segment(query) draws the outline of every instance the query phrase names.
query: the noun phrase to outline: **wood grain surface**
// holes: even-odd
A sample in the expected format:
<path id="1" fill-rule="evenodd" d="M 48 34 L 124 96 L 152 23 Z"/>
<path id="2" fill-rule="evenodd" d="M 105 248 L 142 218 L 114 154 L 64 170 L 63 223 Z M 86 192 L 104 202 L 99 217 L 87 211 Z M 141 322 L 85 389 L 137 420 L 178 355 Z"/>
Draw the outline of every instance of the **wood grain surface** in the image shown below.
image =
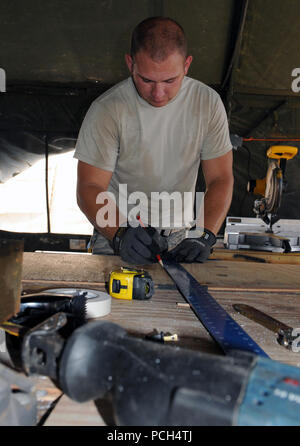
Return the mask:
<path id="1" fill-rule="evenodd" d="M 212 259 L 204 264 L 183 265 L 201 284 L 206 285 L 212 295 L 223 307 L 264 350 L 274 360 L 300 367 L 300 353 L 293 353 L 278 344 L 274 333 L 235 312 L 232 306 L 235 303 L 245 303 L 255 307 L 291 326 L 300 329 L 300 283 L 299 264 L 277 263 Z M 111 313 L 102 319 L 121 325 L 133 336 L 143 337 L 154 330 L 178 334 L 178 341 L 169 344 L 199 351 L 220 355 L 221 351 L 180 294 L 171 280 L 158 264 L 145 268 L 150 273 L 155 283 L 155 294 L 149 301 L 127 301 L 112 298 Z M 41 289 L 57 287 L 69 287 L 90 288 L 105 291 L 105 284 L 111 271 L 120 267 L 124 263 L 116 256 L 96 256 L 80 254 L 24 253 L 22 284 L 23 290 L 28 292 Z M 111 405 L 105 401 L 90 402 L 85 404 L 77 404 L 64 395 L 59 401 L 47 420 L 45 425 L 113 425 L 111 414 Z M 59 391 L 49 384 L 49 380 L 45 379 L 40 384 L 41 395 L 53 401 L 59 396 Z"/>

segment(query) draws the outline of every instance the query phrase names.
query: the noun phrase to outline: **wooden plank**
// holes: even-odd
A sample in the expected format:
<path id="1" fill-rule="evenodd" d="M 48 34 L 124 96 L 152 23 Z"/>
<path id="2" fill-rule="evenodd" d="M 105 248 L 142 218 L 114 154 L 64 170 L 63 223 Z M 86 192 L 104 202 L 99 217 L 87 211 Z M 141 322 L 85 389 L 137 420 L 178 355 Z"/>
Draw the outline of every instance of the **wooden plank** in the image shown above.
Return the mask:
<path id="1" fill-rule="evenodd" d="M 300 252 L 286 253 L 281 253 L 264 251 L 244 250 L 233 250 L 218 248 L 213 251 L 209 259 L 217 260 L 236 261 L 267 263 L 278 264 L 283 264 L 300 265 Z"/>
<path id="2" fill-rule="evenodd" d="M 175 345 L 215 354 L 221 354 L 221 351 L 193 312 L 189 307 L 178 305 L 186 302 L 178 291 L 157 291 L 150 301 L 121 301 L 117 299 L 112 300 L 112 313 L 102 319 L 117 323 L 133 334 L 142 336 L 150 332 L 155 328 L 159 331 L 174 333 L 178 334 L 179 340 Z M 286 294 L 283 299 L 282 294 L 270 293 L 237 292 L 233 293 L 213 292 L 211 294 L 216 300 L 248 333 L 266 352 L 272 359 L 298 366 L 300 365 L 300 353 L 291 352 L 277 343 L 275 334 L 254 322 L 235 312 L 232 306 L 235 303 L 247 303 L 295 328 L 300 326 L 300 301 L 299 296 L 292 294 Z"/>
<path id="3" fill-rule="evenodd" d="M 37 403 L 37 422 L 39 423 L 43 420 L 43 426 L 102 426 L 106 425 L 99 411 L 96 407 L 94 402 L 92 401 L 80 404 L 72 400 L 61 392 L 48 377 L 40 376 L 31 376 L 30 379 L 34 384 L 36 393 Z M 49 409 L 50 413 L 44 421 L 43 418 Z"/>
<path id="4" fill-rule="evenodd" d="M 210 287 L 227 287 L 241 289 L 286 289 L 300 289 L 299 265 L 225 261 L 221 260 L 211 260 L 203 264 L 184 264 L 185 268 L 201 283 Z M 34 281 L 46 280 L 54 283 L 58 281 L 65 282 L 73 282 L 98 283 L 102 284 L 108 280 L 111 271 L 125 265 L 118 256 L 97 256 L 85 254 L 59 254 L 37 253 L 24 253 L 22 281 Z M 172 284 L 171 280 L 159 265 L 155 264 L 144 268 L 155 278 L 155 284 Z"/>
<path id="5" fill-rule="evenodd" d="M 214 343 L 209 335 L 191 309 L 178 307 L 177 302 L 185 303 L 184 299 L 178 291 L 162 291 L 158 290 L 150 300 L 144 301 L 128 301 L 117 299 L 112 299 L 112 309 L 110 314 L 100 319 L 110 321 L 119 324 L 131 334 L 136 336 L 143 337 L 151 332 L 155 329 L 159 332 L 168 332 L 172 334 L 177 334 L 179 338 L 177 342 L 172 342 L 170 344 L 212 353 L 221 353 L 220 348 Z"/>
<path id="6" fill-rule="evenodd" d="M 292 317 L 296 314 L 300 314 L 300 288 L 299 267 L 294 265 L 260 264 L 249 262 L 210 261 L 204 264 L 184 265 L 200 283 L 208 285 L 208 289 L 217 299 L 221 305 L 236 302 L 239 298 L 241 302 L 248 303 L 250 298 L 253 302 L 251 304 L 276 317 L 280 316 L 285 308 L 286 314 L 297 328 L 297 321 Z M 112 313 L 105 318 L 121 325 L 130 332 L 140 335 L 144 335 L 155 329 L 178 334 L 180 343 L 203 350 L 214 352 L 219 351 L 190 308 L 182 308 L 176 304 L 185 302 L 181 295 L 176 290 L 173 283 L 159 265 L 152 265 L 146 268 L 153 277 L 156 287 L 155 294 L 150 301 L 121 301 L 113 298 L 112 305 Z M 70 286 L 93 287 L 104 290 L 105 280 L 108 276 L 109 272 L 123 264 L 119 257 L 109 256 L 89 256 L 85 255 L 25 253 L 23 283 L 33 286 L 35 280 L 39 285 Z M 266 334 L 265 329 L 235 313 L 231 306 L 229 313 L 238 320 L 242 317 L 241 321 L 253 330 L 254 338 L 257 334 L 265 333 L 266 339 L 270 339 L 271 345 L 267 345 L 272 357 L 294 362 L 298 360 L 294 353 L 288 352 L 282 347 L 278 345 L 271 332 Z M 260 337 L 257 341 L 259 345 L 264 344 L 264 339 Z M 266 300 L 270 308 L 260 305 Z M 171 287 L 164 290 L 159 287 Z M 282 322 L 289 323 L 288 319 Z M 276 347 L 275 351 L 271 350 Z"/>
<path id="7" fill-rule="evenodd" d="M 156 289 L 153 298 L 147 301 L 128 301 L 117 299 L 112 299 L 111 313 L 100 320 L 108 320 L 120 325 L 133 335 L 143 337 L 154 329 L 178 335 L 179 341 L 171 344 L 216 354 L 221 354 L 220 350 L 179 292 L 175 290 L 162 290 Z M 300 301 L 298 293 L 270 292 L 262 291 L 258 293 L 251 291 L 211 291 L 211 294 L 225 309 L 273 359 L 295 365 L 300 365 L 300 354 L 294 353 L 277 344 L 275 335 L 271 332 L 234 311 L 232 305 L 236 303 L 247 303 L 296 328 L 300 327 Z M 103 286 L 98 288 L 104 290 Z"/>
<path id="8" fill-rule="evenodd" d="M 294 353 L 279 345 L 274 334 L 263 327 L 235 312 L 231 305 L 235 303 L 247 303 L 296 328 L 300 325 L 300 287 L 299 266 L 295 264 L 258 263 L 242 261 L 212 260 L 204 264 L 183 265 L 201 283 L 206 285 L 213 296 L 224 308 L 265 351 L 272 359 L 300 367 L 300 353 Z M 178 335 L 179 340 L 170 344 L 208 353 L 223 354 L 216 344 L 190 308 L 185 305 L 185 300 L 176 289 L 173 283 L 159 265 L 152 265 L 146 268 L 152 276 L 156 285 L 154 297 L 147 301 L 129 301 L 112 299 L 112 309 L 110 314 L 100 319 L 110 321 L 121 326 L 134 336 L 143 337 L 154 329 Z M 110 272 L 124 264 L 119 257 L 69 254 L 24 253 L 22 288 L 32 289 L 52 287 L 82 287 L 104 290 Z M 90 404 L 85 407 L 63 397 L 48 420 L 49 425 L 72 425 L 80 423 L 94 423 L 107 424 L 104 414 L 97 408 L 100 413 L 99 419 L 95 419 L 94 407 Z"/>
<path id="9" fill-rule="evenodd" d="M 177 334 L 179 338 L 178 342 L 170 342 L 169 345 L 182 347 L 211 354 L 223 354 L 190 308 L 177 303 L 184 304 L 186 300 L 175 290 L 164 290 L 156 289 L 153 298 L 147 301 L 128 301 L 117 299 L 112 299 L 112 310 L 110 314 L 97 320 L 108 320 L 121 326 L 134 336 L 143 337 L 154 329 Z M 211 294 L 223 307 L 267 353 L 272 359 L 300 367 L 300 353 L 294 353 L 285 349 L 277 343 L 275 335 L 271 332 L 234 311 L 232 305 L 239 302 L 247 303 L 254 306 L 292 326 L 297 327 L 300 323 L 298 316 L 300 312 L 300 298 L 295 294 L 286 294 L 283 299 L 283 293 L 273 293 L 263 292 L 259 293 L 235 291 L 234 293 L 216 291 Z M 50 426 L 77 425 L 83 426 L 96 425 L 112 425 L 107 414 L 111 408 L 106 406 L 103 402 L 79 404 L 64 396 L 59 402 L 45 424 Z M 53 401 L 60 393 L 59 389 L 51 388 L 48 379 L 43 378 L 37 387 L 46 392 L 42 397 L 39 405 L 40 410 L 49 408 L 49 402 Z"/>
<path id="10" fill-rule="evenodd" d="M 40 291 L 49 289 L 50 288 L 86 288 L 90 289 L 101 290 L 105 289 L 106 282 L 73 282 L 67 281 L 29 280 L 22 280 L 22 287 L 23 291 L 27 293 Z M 210 291 L 217 291 L 232 292 L 239 291 L 248 292 L 250 291 L 260 293 L 260 292 L 279 293 L 293 293 L 300 294 L 300 288 L 257 288 L 253 287 L 249 288 L 235 287 L 213 286 L 209 286 L 206 288 Z M 165 284 L 156 284 L 155 287 L 157 289 L 161 289 Z M 177 289 L 175 285 L 169 284 L 167 286 L 173 289 Z"/>
<path id="11" fill-rule="evenodd" d="M 0 239 L 0 289 L 1 293 L 0 298 L 0 323 L 4 322 L 19 310 L 20 300 L 21 285 L 23 250 L 23 241 Z"/>
<path id="12" fill-rule="evenodd" d="M 72 400 L 64 394 L 61 399 L 58 403 L 45 422 L 43 426 L 106 426 L 106 424 L 93 401 L 91 401 L 84 403 L 78 403 Z"/>
<path id="13" fill-rule="evenodd" d="M 187 307 L 178 309 L 177 303 L 184 303 L 183 299 L 179 293 L 174 290 L 164 291 L 158 290 L 150 301 L 124 301 L 117 299 L 112 300 L 112 314 L 100 319 L 110 321 L 120 325 L 133 335 L 142 337 L 155 328 L 159 331 L 170 331 L 179 335 L 179 341 L 168 345 L 185 347 L 198 351 L 215 354 L 222 354 L 220 350 L 191 310 Z M 299 325 L 300 303 L 298 296 L 286 294 L 284 301 L 281 294 L 259 293 L 233 293 L 216 292 L 212 295 L 224 308 L 265 351 L 272 359 L 300 367 L 300 353 L 294 353 L 279 345 L 274 334 L 250 320 L 238 314 L 233 310 L 232 305 L 239 302 L 248 303 L 295 327 Z M 111 403 L 101 400 L 79 404 L 64 395 L 46 421 L 45 426 L 113 426 Z M 40 415 L 48 409 L 50 403 L 54 401 L 60 394 L 48 378 L 35 378 L 39 399 L 39 411 Z"/>

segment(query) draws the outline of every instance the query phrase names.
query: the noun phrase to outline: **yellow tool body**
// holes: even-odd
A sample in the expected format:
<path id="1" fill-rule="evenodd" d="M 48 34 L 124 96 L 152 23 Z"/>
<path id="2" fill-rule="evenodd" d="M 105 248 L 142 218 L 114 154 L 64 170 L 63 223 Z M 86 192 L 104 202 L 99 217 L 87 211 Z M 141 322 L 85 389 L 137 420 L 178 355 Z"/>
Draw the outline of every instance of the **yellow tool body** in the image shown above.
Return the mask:
<path id="1" fill-rule="evenodd" d="M 276 168 L 275 177 L 279 180 L 281 180 L 283 175 L 281 168 L 281 160 L 290 160 L 296 156 L 298 152 L 298 148 L 293 146 L 275 145 L 277 146 L 271 146 L 267 151 L 267 157 L 271 160 L 276 160 L 278 161 L 270 162 L 268 171 L 266 177 L 262 179 L 258 179 L 250 181 L 247 188 L 249 192 L 259 195 L 263 196 L 268 195 L 269 190 L 271 181 L 270 178 Z"/>
<path id="2" fill-rule="evenodd" d="M 298 151 L 298 148 L 293 146 L 278 145 L 276 146 L 272 146 L 268 149 L 267 153 L 267 157 L 269 158 L 276 159 L 285 159 L 289 160 L 293 158 L 297 155 Z"/>
<path id="3" fill-rule="evenodd" d="M 109 280 L 109 293 L 112 297 L 120 299 L 130 300 L 134 299 L 141 300 L 146 300 L 151 298 L 154 293 L 154 284 L 152 279 L 150 275 L 145 271 L 122 267 L 120 270 L 115 271 L 111 272 Z"/>
<path id="4" fill-rule="evenodd" d="M 278 220 L 277 213 L 278 209 L 280 208 L 282 195 L 286 188 L 287 183 L 285 179 L 285 170 L 287 161 L 292 159 L 298 154 L 298 148 L 293 146 L 279 145 L 273 145 L 267 150 L 268 166 L 266 177 L 262 179 L 254 180 L 249 180 L 247 188 L 248 192 L 261 196 L 262 198 L 255 200 L 253 211 L 265 222 L 270 225 L 270 231 L 273 224 Z"/>

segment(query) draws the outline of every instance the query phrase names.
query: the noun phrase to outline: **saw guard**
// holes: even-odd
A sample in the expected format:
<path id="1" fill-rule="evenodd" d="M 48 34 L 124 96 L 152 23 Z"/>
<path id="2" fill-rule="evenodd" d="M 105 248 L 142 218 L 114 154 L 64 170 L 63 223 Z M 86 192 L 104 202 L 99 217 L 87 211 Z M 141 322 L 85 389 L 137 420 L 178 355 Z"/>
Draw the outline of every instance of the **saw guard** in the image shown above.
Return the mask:
<path id="1" fill-rule="evenodd" d="M 276 161 L 271 161 L 267 172 L 266 179 L 265 202 L 265 213 L 277 214 L 276 213 L 280 206 L 283 186 L 283 176 L 282 171 Z"/>

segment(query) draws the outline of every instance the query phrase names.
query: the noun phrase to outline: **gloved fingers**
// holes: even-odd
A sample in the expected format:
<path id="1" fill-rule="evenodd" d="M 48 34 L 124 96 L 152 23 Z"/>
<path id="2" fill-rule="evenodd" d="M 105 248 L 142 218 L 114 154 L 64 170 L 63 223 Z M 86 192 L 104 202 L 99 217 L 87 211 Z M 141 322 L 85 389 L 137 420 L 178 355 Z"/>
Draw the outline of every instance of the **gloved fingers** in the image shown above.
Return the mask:
<path id="1" fill-rule="evenodd" d="M 152 245 L 155 250 L 155 254 L 160 254 L 168 250 L 168 244 L 166 239 L 157 233 L 154 237 L 153 240 L 153 245 Z"/>
<path id="2" fill-rule="evenodd" d="M 179 263 L 183 262 L 186 263 L 190 263 L 194 262 L 196 258 L 198 253 L 193 250 L 187 253 L 178 253 L 175 258 L 175 261 Z"/>
<path id="3" fill-rule="evenodd" d="M 208 256 L 204 256 L 203 254 L 198 256 L 197 256 L 194 261 L 197 263 L 203 263 L 207 260 Z"/>
<path id="4" fill-rule="evenodd" d="M 207 260 L 209 256 L 213 251 L 213 249 L 208 249 L 202 252 L 196 257 L 195 262 L 199 263 L 203 263 Z"/>
<path id="5" fill-rule="evenodd" d="M 147 245 L 153 254 L 154 256 L 161 253 L 166 250 L 167 250 L 167 242 L 164 237 L 160 236 L 160 235 L 155 228 L 151 227 L 147 227 L 145 228 L 139 227 L 139 228 L 136 232 L 136 238 L 141 241 L 144 245 Z"/>
<path id="6" fill-rule="evenodd" d="M 145 228 L 144 228 L 140 226 L 135 229 L 135 238 L 137 239 L 145 245 L 146 245 L 150 246 L 152 242 L 152 234 L 149 230 L 150 228 Z M 152 229 L 154 229 L 155 228 L 151 228 Z"/>
<path id="7" fill-rule="evenodd" d="M 175 259 L 171 252 L 172 251 L 166 251 L 168 252 L 164 252 L 161 256 L 163 261 L 165 260 L 166 261 L 174 261 Z"/>
<path id="8" fill-rule="evenodd" d="M 121 240 L 119 246 L 119 251 L 120 255 L 123 260 L 132 264 L 151 264 L 157 261 L 156 256 L 161 252 L 161 246 L 153 238 L 162 238 L 154 228 L 149 227 L 145 228 L 141 227 L 136 228 L 128 228 L 124 236 Z M 162 246 L 167 246 L 167 242 L 163 239 L 164 245 Z"/>
<path id="9" fill-rule="evenodd" d="M 183 241 L 173 249 L 164 255 L 164 258 L 173 260 L 179 263 L 185 260 L 188 255 L 190 251 L 191 246 L 190 248 L 189 244 L 185 243 L 185 240 Z"/>
<path id="10" fill-rule="evenodd" d="M 179 263 L 183 262 L 188 263 L 197 262 L 201 262 L 205 261 L 208 257 L 210 251 L 206 245 L 198 240 L 189 239 L 185 239 L 176 247 L 172 250 L 168 252 L 167 257 L 174 260 Z M 163 257 L 166 258 L 166 256 Z"/>
<path id="11" fill-rule="evenodd" d="M 190 246 L 187 246 L 187 250 L 186 248 L 183 254 L 184 254 L 184 260 L 186 263 L 190 263 L 195 261 L 195 260 L 199 254 L 199 248 L 198 246 L 194 244 L 190 244 Z"/>
<path id="12" fill-rule="evenodd" d="M 131 255 L 134 257 L 141 259 L 143 258 L 145 261 L 149 261 L 151 262 L 155 257 L 152 252 L 151 247 L 146 245 L 138 239 L 136 238 L 133 243 L 129 246 L 128 247 L 128 251 L 130 251 Z"/>
<path id="13" fill-rule="evenodd" d="M 145 256 L 145 252 L 141 253 L 136 250 L 135 247 L 131 246 L 126 251 L 122 252 L 121 253 L 121 258 L 128 263 L 132 264 L 145 265 L 151 264 L 155 262 L 155 258 L 153 258 L 149 250 L 148 253 L 151 255 L 148 257 Z"/>

